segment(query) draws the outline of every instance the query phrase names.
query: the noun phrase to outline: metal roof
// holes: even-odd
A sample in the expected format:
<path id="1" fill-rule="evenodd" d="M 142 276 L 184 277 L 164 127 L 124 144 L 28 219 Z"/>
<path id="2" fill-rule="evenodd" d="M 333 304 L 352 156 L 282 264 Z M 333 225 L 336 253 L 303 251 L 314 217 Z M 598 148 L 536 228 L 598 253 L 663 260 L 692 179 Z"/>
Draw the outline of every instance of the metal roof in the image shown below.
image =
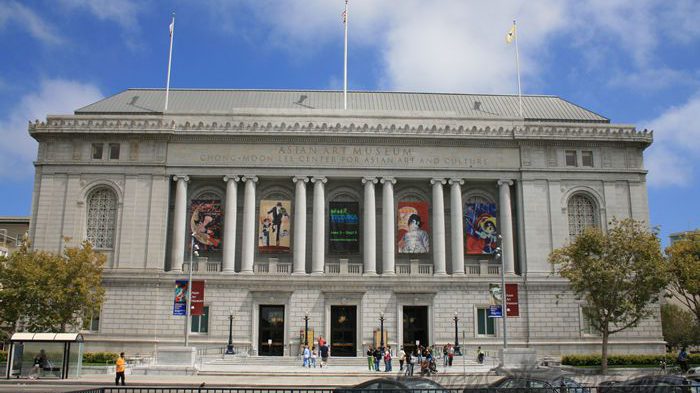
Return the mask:
<path id="1" fill-rule="evenodd" d="M 57 342 L 68 342 L 83 341 L 83 336 L 79 333 L 35 333 L 22 332 L 18 333 L 14 333 L 11 338 L 11 341 L 16 342 L 20 341 L 24 342 L 28 341 Z"/>
<path id="2" fill-rule="evenodd" d="M 519 115 L 518 95 L 491 95 L 353 91 L 348 93 L 348 108 L 353 115 L 392 116 L 417 115 L 425 117 L 449 117 L 498 120 L 505 119 L 521 119 L 541 121 L 553 121 L 609 123 L 609 119 L 555 96 L 532 95 L 522 96 L 523 116 Z M 168 115 L 227 115 L 248 113 L 322 115 L 329 113 L 337 114 L 343 110 L 343 95 L 342 91 L 228 90 L 170 89 Z M 75 111 L 75 115 L 88 114 L 150 114 L 163 115 L 165 96 L 165 89 L 129 89 Z"/>

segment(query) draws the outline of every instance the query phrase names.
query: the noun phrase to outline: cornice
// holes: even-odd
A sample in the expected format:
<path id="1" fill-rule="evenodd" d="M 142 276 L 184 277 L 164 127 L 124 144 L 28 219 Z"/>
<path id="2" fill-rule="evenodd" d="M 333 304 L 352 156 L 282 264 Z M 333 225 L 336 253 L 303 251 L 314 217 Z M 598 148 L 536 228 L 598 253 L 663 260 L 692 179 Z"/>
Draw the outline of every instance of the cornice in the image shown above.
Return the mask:
<path id="1" fill-rule="evenodd" d="M 343 123 L 317 120 L 300 122 L 270 121 L 206 121 L 180 121 L 129 116 L 109 118 L 102 117 L 67 116 L 63 117 L 49 117 L 47 122 L 29 122 L 29 131 L 31 135 L 91 133 L 104 134 L 174 135 L 193 136 L 253 135 L 261 137 L 265 135 L 342 136 L 420 137 L 435 138 L 453 138 L 519 140 L 582 140 L 638 142 L 649 144 L 653 141 L 653 131 L 644 130 L 640 131 L 629 125 L 602 124 L 556 123 L 515 124 L 511 122 L 480 122 L 455 120 L 447 122 L 443 119 L 344 119 Z"/>

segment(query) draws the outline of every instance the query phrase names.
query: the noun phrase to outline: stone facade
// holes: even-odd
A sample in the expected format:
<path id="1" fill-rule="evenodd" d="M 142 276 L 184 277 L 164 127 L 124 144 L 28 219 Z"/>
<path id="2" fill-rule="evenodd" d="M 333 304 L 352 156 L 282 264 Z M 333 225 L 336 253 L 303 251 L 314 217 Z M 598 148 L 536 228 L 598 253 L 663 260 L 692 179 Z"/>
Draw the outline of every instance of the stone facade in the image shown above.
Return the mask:
<path id="1" fill-rule="evenodd" d="M 249 102 L 219 114 L 187 111 L 187 105 L 167 113 L 84 108 L 69 116 L 50 116 L 46 122 L 30 123 L 29 132 L 39 143 L 30 234 L 36 248 L 58 251 L 64 235 L 76 242 L 90 236 L 94 209 L 112 212 L 109 236 L 101 250 L 109 256 L 105 277 L 107 296 L 96 331 L 85 334 L 88 350 L 106 349 L 135 351 L 184 342 L 183 317 L 172 315 L 175 279 L 184 279 L 192 267 L 194 279 L 206 281 L 205 305 L 209 307 L 207 333 L 192 333 L 189 340 L 197 346 L 223 345 L 228 338 L 229 314 L 233 314 L 234 345 L 255 355 L 264 353 L 261 306 L 283 306 L 283 336 L 278 344 L 285 355 L 297 354 L 306 314 L 315 336 L 334 337 L 333 307 L 349 306 L 355 313 L 353 351 L 359 356 L 373 340 L 382 314 L 389 345 L 406 345 L 406 314 L 418 308 L 426 323 L 428 344 L 455 342 L 454 316 L 457 312 L 460 344 L 470 350 L 478 345 L 495 350 L 501 346 L 503 332 L 497 319 L 494 334 L 479 334 L 478 309 L 489 306 L 489 284 L 500 282 L 501 263 L 491 255 L 464 255 L 464 205 L 478 199 L 497 204 L 507 282 L 518 284 L 520 316 L 508 318 L 509 346 L 537 348 L 539 355 L 598 351 L 600 339 L 586 332 L 579 304 L 547 262 L 548 253 L 569 241 L 573 196 L 584 196 L 592 207 L 591 221 L 604 228 L 612 217 L 649 220 L 642 151 L 652 142 L 652 134 L 602 119 L 595 121 L 562 114 L 547 120 L 502 116 L 480 117 L 435 111 L 294 109 L 300 100 L 275 109 Z M 223 211 L 223 248 L 202 253 L 190 267 L 190 201 L 201 198 L 220 200 Z M 400 201 L 429 201 L 430 210 L 430 253 L 403 254 L 396 251 L 396 208 Z M 260 200 L 291 200 L 291 252 L 271 254 L 258 250 Z M 360 203 L 360 244 L 358 252 L 331 253 L 328 238 L 328 203 L 335 200 Z M 664 348 L 658 314 L 635 328 L 612 337 L 613 351 L 652 352 Z M 113 207 L 93 207 L 92 192 L 103 189 L 113 192 Z M 129 91 L 107 99 L 107 105 L 125 99 Z M 402 93 L 383 93 L 392 98 Z"/>

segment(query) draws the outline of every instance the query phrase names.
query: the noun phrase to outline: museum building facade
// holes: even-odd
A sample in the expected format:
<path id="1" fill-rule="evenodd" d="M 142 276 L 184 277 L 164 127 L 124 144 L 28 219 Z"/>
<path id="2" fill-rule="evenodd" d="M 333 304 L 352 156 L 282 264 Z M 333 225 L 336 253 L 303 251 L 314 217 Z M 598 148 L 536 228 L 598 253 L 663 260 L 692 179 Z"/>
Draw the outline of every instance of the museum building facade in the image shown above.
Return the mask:
<path id="1" fill-rule="evenodd" d="M 225 345 L 231 320 L 234 346 L 240 351 L 259 356 L 297 355 L 306 330 L 309 343 L 325 336 L 334 356 L 362 356 L 367 347 L 383 340 L 393 347 L 458 343 L 469 352 L 478 345 L 495 350 L 502 346 L 502 325 L 493 315 L 502 272 L 506 278 L 509 346 L 535 348 L 540 355 L 599 351 L 600 340 L 582 314 L 579 302 L 546 260 L 552 250 L 566 244 L 589 225 L 605 229 L 612 218 L 649 220 L 642 152 L 652 143 L 652 133 L 620 124 L 554 96 L 522 96 L 522 116 L 518 96 L 368 92 L 349 92 L 347 111 L 338 91 L 170 90 L 168 111 L 164 111 L 164 90 L 130 89 L 65 115 L 48 116 L 47 121 L 30 123 L 28 132 L 39 142 L 29 235 L 38 249 L 61 251 L 64 236 L 74 245 L 86 238 L 109 258 L 104 273 L 106 299 L 99 315 L 94 316 L 84 335 L 89 350 L 144 352 L 144 348 L 184 343 L 183 286 L 191 271 L 198 304 L 191 321 L 189 340 L 195 346 Z M 612 351 L 651 353 L 664 348 L 658 311 L 635 328 L 611 337 Z"/>

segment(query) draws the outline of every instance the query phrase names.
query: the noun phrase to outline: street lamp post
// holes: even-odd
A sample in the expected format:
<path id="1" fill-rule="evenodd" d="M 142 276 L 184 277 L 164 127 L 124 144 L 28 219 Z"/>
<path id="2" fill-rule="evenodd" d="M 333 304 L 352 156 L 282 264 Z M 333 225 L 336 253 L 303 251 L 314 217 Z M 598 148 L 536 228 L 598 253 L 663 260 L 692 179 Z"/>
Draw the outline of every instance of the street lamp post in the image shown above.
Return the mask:
<path id="1" fill-rule="evenodd" d="M 188 272 L 187 293 L 186 313 L 186 317 L 184 326 L 185 332 L 185 347 L 189 346 L 189 333 L 191 329 L 191 315 L 192 307 L 191 303 L 192 291 L 193 258 L 194 255 L 199 256 L 198 250 L 199 246 L 195 242 L 195 234 L 191 232 L 191 239 L 190 256 Z"/>
<path id="2" fill-rule="evenodd" d="M 453 319 L 454 320 L 455 334 L 455 345 L 454 350 L 456 355 L 461 355 L 461 352 L 459 344 L 458 331 L 458 323 L 459 319 L 458 317 L 458 313 L 455 311 Z"/>
<path id="3" fill-rule="evenodd" d="M 380 319 L 380 347 L 383 348 L 385 343 L 384 340 L 384 313 L 382 312 L 381 311 L 379 321 Z"/>
<path id="4" fill-rule="evenodd" d="M 229 334 L 227 347 L 226 352 L 226 354 L 235 354 L 233 345 L 232 334 L 232 327 L 234 316 L 232 312 L 229 316 Z"/>
<path id="5" fill-rule="evenodd" d="M 308 326 L 309 316 L 308 312 L 306 312 L 304 318 L 305 324 L 304 343 L 305 346 L 308 346 Z"/>

